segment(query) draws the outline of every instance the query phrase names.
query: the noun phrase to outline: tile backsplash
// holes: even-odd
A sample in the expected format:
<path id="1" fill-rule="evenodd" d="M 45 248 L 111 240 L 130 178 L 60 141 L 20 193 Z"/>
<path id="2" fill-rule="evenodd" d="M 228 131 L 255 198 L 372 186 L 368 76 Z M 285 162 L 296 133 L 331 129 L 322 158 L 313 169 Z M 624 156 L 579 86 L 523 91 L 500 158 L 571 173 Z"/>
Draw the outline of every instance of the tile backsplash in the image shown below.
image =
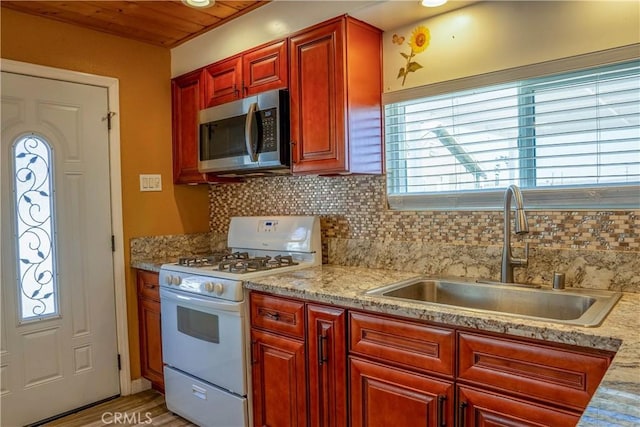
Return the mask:
<path id="1" fill-rule="evenodd" d="M 424 274 L 473 275 L 496 279 L 499 275 L 503 220 L 501 211 L 454 212 L 432 211 L 393 211 L 386 208 L 384 176 L 352 176 L 335 177 L 291 176 L 252 178 L 243 183 L 210 186 L 210 229 L 213 235 L 226 235 L 230 216 L 262 215 L 319 215 L 321 219 L 324 261 L 334 264 L 361 265 L 376 268 L 406 268 Z M 567 271 L 567 285 L 640 291 L 640 280 L 633 271 L 640 271 L 640 224 L 638 211 L 528 211 L 530 233 L 523 238 L 516 238 L 514 242 L 516 256 L 524 242 L 530 242 L 531 252 L 528 269 L 517 268 L 517 280 L 545 284 L 555 271 Z M 404 267 L 397 252 L 412 259 L 408 267 Z"/>

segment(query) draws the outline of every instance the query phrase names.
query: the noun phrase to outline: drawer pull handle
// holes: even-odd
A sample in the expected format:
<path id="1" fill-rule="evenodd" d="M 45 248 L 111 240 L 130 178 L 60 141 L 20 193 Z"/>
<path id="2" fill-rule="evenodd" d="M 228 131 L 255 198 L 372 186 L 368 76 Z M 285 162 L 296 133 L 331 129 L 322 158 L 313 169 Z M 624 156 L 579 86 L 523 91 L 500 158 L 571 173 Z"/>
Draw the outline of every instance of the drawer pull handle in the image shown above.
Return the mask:
<path id="1" fill-rule="evenodd" d="M 327 336 L 319 335 L 318 338 L 318 357 L 319 365 L 321 365 L 328 362 L 328 359 L 326 349 L 326 345 L 328 338 Z"/>
<path id="2" fill-rule="evenodd" d="M 251 363 L 254 364 L 258 363 L 258 358 L 257 360 L 255 348 L 257 344 L 257 342 L 256 340 L 252 340 L 251 343 Z"/>
<path id="3" fill-rule="evenodd" d="M 280 314 L 277 312 L 274 313 L 270 312 L 265 312 L 265 316 L 276 321 L 278 321 L 280 317 Z"/>
<path id="4" fill-rule="evenodd" d="M 156 287 L 156 285 L 154 284 L 144 284 L 144 287 L 148 289 L 155 289 Z"/>
<path id="5" fill-rule="evenodd" d="M 203 400 L 207 400 L 207 390 L 194 384 L 192 384 L 192 394 L 196 397 Z"/>
<path id="6" fill-rule="evenodd" d="M 464 402 L 460 402 L 458 410 L 458 423 L 459 427 L 464 427 L 466 424 L 465 415 L 466 417 L 466 409 L 468 405 L 467 403 L 463 401 Z"/>
<path id="7" fill-rule="evenodd" d="M 447 398 L 445 395 L 439 395 L 438 398 L 437 420 L 437 423 L 438 427 L 445 427 L 446 425 L 446 421 L 444 417 L 445 407 L 445 402 Z"/>

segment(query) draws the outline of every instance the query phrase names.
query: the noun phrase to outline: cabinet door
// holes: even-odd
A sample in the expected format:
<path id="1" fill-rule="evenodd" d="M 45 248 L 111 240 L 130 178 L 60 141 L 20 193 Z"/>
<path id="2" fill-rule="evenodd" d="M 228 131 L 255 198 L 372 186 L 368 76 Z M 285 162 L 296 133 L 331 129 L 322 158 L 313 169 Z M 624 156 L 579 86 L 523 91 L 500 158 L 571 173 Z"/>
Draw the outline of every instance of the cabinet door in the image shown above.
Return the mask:
<path id="1" fill-rule="evenodd" d="M 307 426 L 305 360 L 304 341 L 292 339 L 253 329 L 251 333 L 252 352 L 253 416 L 255 426 L 300 427 Z"/>
<path id="2" fill-rule="evenodd" d="M 498 426 L 513 427 L 520 426 L 524 427 L 535 426 L 563 427 L 576 425 L 580 417 L 574 413 L 531 403 L 473 388 L 465 386 L 458 386 L 458 426 Z"/>
<path id="3" fill-rule="evenodd" d="M 204 69 L 204 100 L 205 108 L 210 107 L 241 98 L 242 80 L 242 57 L 239 55 L 211 65 Z"/>
<path id="4" fill-rule="evenodd" d="M 386 366 L 352 357 L 350 357 L 351 399 L 351 427 L 376 427 L 399 426 L 407 427 L 442 426 L 453 426 L 453 383 Z"/>
<path id="5" fill-rule="evenodd" d="M 172 81 L 172 129 L 173 151 L 173 178 L 175 184 L 190 184 L 206 182 L 205 175 L 198 171 L 198 133 L 199 111 L 202 105 L 201 80 L 202 71 L 199 70 L 177 78 Z"/>
<path id="6" fill-rule="evenodd" d="M 160 303 L 151 299 L 145 298 L 139 298 L 139 308 L 140 348 L 141 370 L 142 376 L 150 380 L 155 388 L 164 391 L 163 363 L 162 359 L 161 328 Z"/>
<path id="7" fill-rule="evenodd" d="M 346 171 L 345 130 L 344 44 L 344 20 L 337 20 L 292 37 L 289 42 L 290 70 L 291 127 L 293 172 L 300 173 L 325 172 L 327 173 Z"/>
<path id="8" fill-rule="evenodd" d="M 288 83 L 288 65 L 287 44 L 285 39 L 277 42 L 264 46 L 255 49 L 243 54 L 243 62 L 242 66 L 243 74 L 244 96 L 249 96 L 263 91 L 286 88 Z"/>
<path id="9" fill-rule="evenodd" d="M 347 425 L 346 370 L 346 327 L 345 310 L 336 308 L 314 305 L 307 305 L 307 316 L 308 332 L 307 337 L 308 347 L 309 373 L 310 423 L 311 427 L 339 427 Z"/>

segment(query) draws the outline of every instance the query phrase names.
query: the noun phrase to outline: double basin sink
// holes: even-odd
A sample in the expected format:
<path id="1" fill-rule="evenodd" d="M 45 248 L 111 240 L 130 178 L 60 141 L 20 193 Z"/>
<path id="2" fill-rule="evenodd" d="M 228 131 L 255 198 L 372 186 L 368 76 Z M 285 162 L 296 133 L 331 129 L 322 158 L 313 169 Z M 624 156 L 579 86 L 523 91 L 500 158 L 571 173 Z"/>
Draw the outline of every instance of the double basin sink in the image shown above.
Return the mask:
<path id="1" fill-rule="evenodd" d="M 599 326 L 622 295 L 617 292 L 573 288 L 564 290 L 541 289 L 505 283 L 493 284 L 435 279 L 417 277 L 411 279 L 367 291 L 366 295 L 405 301 L 429 303 L 487 313 L 491 313 L 565 324 L 592 327 Z"/>

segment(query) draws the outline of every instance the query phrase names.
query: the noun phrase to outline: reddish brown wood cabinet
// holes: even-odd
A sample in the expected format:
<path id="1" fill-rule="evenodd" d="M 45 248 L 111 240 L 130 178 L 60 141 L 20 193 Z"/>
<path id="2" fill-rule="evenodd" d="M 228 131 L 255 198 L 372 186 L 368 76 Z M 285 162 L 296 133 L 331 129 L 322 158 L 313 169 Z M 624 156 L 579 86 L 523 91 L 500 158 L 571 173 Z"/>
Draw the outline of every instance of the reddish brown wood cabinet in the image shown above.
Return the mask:
<path id="1" fill-rule="evenodd" d="M 302 427 L 307 425 L 306 396 L 305 355 L 304 341 L 273 334 L 252 328 L 251 334 L 252 350 L 253 410 L 254 426 L 263 426 Z"/>
<path id="2" fill-rule="evenodd" d="M 215 63 L 204 68 L 204 108 L 210 107 L 238 99 L 242 97 L 242 55 L 236 55 L 234 57 Z"/>
<path id="3" fill-rule="evenodd" d="M 356 427 L 401 426 L 405 427 L 488 426 L 570 426 L 576 424 L 607 369 L 613 355 L 609 352 L 543 343 L 539 341 L 513 338 L 367 312 L 354 311 L 253 292 L 251 298 L 254 416 L 255 426 L 287 426 L 304 425 L 328 427 L 347 426 Z"/>
<path id="4" fill-rule="evenodd" d="M 172 86 L 173 180 L 175 184 L 197 184 L 211 182 L 238 182 L 233 179 L 216 177 L 212 174 L 203 174 L 198 171 L 198 152 L 199 112 L 203 109 L 267 90 L 285 88 L 288 80 L 288 67 L 287 44 L 283 39 L 259 47 L 173 79 Z"/>
<path id="5" fill-rule="evenodd" d="M 579 420 L 580 415 L 573 412 L 538 404 L 531 402 L 466 386 L 458 386 L 457 392 L 458 410 L 458 426 L 498 427 L 496 426 L 512 427 L 516 426 L 527 427 L 537 427 L 541 426 L 556 427 L 567 427 L 576 425 Z"/>
<path id="6" fill-rule="evenodd" d="M 458 332 L 459 357 L 458 362 L 458 382 L 494 390 L 499 393 L 525 399 L 545 405 L 562 406 L 578 415 L 584 410 L 609 366 L 611 358 L 610 354 L 555 348 L 547 345 L 465 332 Z"/>
<path id="7" fill-rule="evenodd" d="M 312 304 L 308 304 L 306 309 L 308 326 L 307 331 L 310 427 L 341 427 L 347 425 L 347 417 L 346 334 L 346 313 L 344 309 Z"/>
<path id="8" fill-rule="evenodd" d="M 315 26 L 289 37 L 290 72 L 291 126 L 293 172 L 326 174 L 349 173 L 382 173 L 381 106 L 381 31 L 362 22 L 349 17 L 340 17 Z"/>
<path id="9" fill-rule="evenodd" d="M 287 44 L 286 40 L 281 40 L 276 42 L 261 46 L 254 49 L 243 54 L 242 59 L 243 85 L 244 96 L 250 96 L 265 91 L 286 88 L 288 84 L 288 65 Z"/>
<path id="10" fill-rule="evenodd" d="M 204 109 L 268 90 L 286 88 L 288 80 L 288 64 L 287 45 L 285 40 L 277 40 L 257 47 L 232 57 L 205 67 L 204 72 Z"/>
<path id="11" fill-rule="evenodd" d="M 151 381 L 154 389 L 164 391 L 163 362 L 162 353 L 160 305 L 158 275 L 159 274 L 147 271 L 137 270 L 138 303 L 139 325 L 140 353 L 141 375 Z"/>
<path id="12" fill-rule="evenodd" d="M 381 364 L 371 362 L 350 356 L 351 398 L 351 427 L 384 427 L 388 426 L 419 427 L 430 426 L 439 427 L 453 425 L 453 406 L 454 394 L 453 381 L 442 380 Z"/>
<path id="13" fill-rule="evenodd" d="M 275 426 L 290 427 L 307 425 L 307 397 L 305 334 L 304 303 L 274 296 L 255 293 L 250 295 L 253 397 L 253 417 L 255 426 Z"/>
<path id="14" fill-rule="evenodd" d="M 303 426 L 310 425 L 316 427 L 339 427 L 347 425 L 346 330 L 346 310 L 314 304 L 308 304 L 298 301 L 254 292 L 250 296 L 252 336 L 253 409 L 255 426 Z"/>
<path id="15" fill-rule="evenodd" d="M 195 184 L 207 182 L 206 176 L 198 171 L 198 132 L 199 112 L 202 106 L 202 70 L 197 70 L 172 80 L 172 115 L 173 159 L 173 179 L 175 184 Z"/>
<path id="16" fill-rule="evenodd" d="M 349 366 L 351 382 L 351 427 L 366 427 L 394 425 L 424 427 L 453 425 L 454 413 L 454 402 L 455 330 L 367 313 L 349 312 L 350 358 Z"/>
<path id="17" fill-rule="evenodd" d="M 410 321 L 397 319 L 366 313 L 350 312 L 350 353 L 370 358 L 386 363 L 393 363 L 414 370 L 437 374 L 453 378 L 455 362 L 454 356 L 455 340 L 455 330 L 447 328 L 442 328 Z"/>

